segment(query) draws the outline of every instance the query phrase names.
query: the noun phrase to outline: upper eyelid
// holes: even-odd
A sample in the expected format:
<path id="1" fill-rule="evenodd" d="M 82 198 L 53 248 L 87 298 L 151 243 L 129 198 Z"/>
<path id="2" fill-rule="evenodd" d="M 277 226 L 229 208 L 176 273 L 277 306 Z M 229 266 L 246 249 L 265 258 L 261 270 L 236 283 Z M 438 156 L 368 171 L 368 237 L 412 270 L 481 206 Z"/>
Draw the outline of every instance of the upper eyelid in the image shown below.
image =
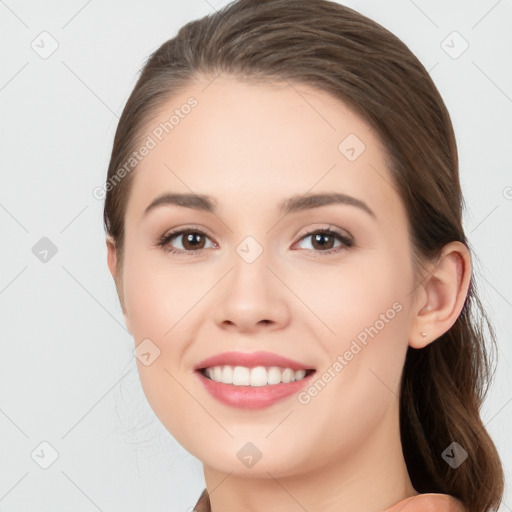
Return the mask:
<path id="1" fill-rule="evenodd" d="M 182 228 L 174 228 L 166 232 L 161 238 L 164 238 L 168 236 L 182 234 L 187 231 L 193 231 L 199 232 L 208 236 L 214 238 L 207 229 L 202 227 L 192 225 L 190 226 L 186 226 Z M 347 237 L 352 238 L 348 231 L 329 224 L 326 225 L 308 229 L 299 236 L 302 237 L 314 233 L 318 231 L 328 231 L 330 230 L 339 234 L 343 234 L 345 233 Z"/>
<path id="2" fill-rule="evenodd" d="M 214 238 L 207 229 L 202 227 L 192 225 L 190 226 L 180 227 L 171 229 L 165 232 L 160 238 L 163 239 L 171 236 L 175 236 L 182 235 L 183 233 L 188 231 L 197 232 L 204 234 L 211 238 Z"/>
<path id="3" fill-rule="evenodd" d="M 347 231 L 329 224 L 326 226 L 319 226 L 314 228 L 310 228 L 306 231 L 299 235 L 297 239 L 294 243 L 300 242 L 303 238 L 314 235 L 318 232 L 330 232 L 334 235 L 338 235 L 339 237 L 348 239 L 351 244 L 355 245 L 355 241 L 352 235 Z M 218 244 L 214 240 L 213 236 L 209 234 L 208 230 L 205 228 L 191 225 L 193 226 L 186 226 L 182 228 L 175 228 L 169 231 L 160 238 L 161 241 L 167 240 L 166 244 L 176 237 L 183 236 L 187 231 L 198 232 L 205 235 L 215 244 Z M 183 251 L 186 252 L 199 252 L 205 248 L 195 251 Z M 178 251 L 182 251 L 180 248 Z"/>

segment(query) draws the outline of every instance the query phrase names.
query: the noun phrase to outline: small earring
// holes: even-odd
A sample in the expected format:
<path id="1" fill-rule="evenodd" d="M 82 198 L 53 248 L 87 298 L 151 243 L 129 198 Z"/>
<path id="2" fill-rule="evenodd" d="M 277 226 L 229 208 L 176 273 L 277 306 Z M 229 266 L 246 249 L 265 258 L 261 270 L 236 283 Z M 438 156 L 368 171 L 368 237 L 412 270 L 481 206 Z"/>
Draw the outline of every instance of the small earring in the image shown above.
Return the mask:
<path id="1" fill-rule="evenodd" d="M 422 337 L 426 337 L 426 333 L 424 331 L 422 332 L 421 333 Z"/>

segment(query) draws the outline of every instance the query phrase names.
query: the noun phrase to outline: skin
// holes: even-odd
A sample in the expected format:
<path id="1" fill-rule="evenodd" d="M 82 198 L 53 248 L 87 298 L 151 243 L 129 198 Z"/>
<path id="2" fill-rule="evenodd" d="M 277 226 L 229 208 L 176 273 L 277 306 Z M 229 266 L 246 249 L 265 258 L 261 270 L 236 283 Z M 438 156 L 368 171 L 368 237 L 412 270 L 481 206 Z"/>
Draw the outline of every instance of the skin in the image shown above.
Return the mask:
<path id="1" fill-rule="evenodd" d="M 243 83 L 234 77 L 201 78 L 172 99 L 148 122 L 145 135 L 194 95 L 199 104 L 138 164 L 126 211 L 125 252 L 122 270 L 116 268 L 116 250 L 112 239 L 107 238 L 109 268 L 120 289 L 126 323 L 137 345 L 148 337 L 161 352 L 149 367 L 137 362 L 141 382 L 148 401 L 163 424 L 185 449 L 202 461 L 213 512 L 250 511 L 381 511 L 417 493 L 409 479 L 400 443 L 398 405 L 400 379 L 408 345 L 418 349 L 434 341 L 453 325 L 463 306 L 469 284 L 472 263 L 466 247 L 456 241 L 446 246 L 438 262 L 423 262 L 427 277 L 416 287 L 407 228 L 407 214 L 385 164 L 385 150 L 373 130 L 346 105 L 325 92 L 304 85 Z M 321 376 L 348 348 L 365 327 L 371 326 L 398 301 L 402 308 L 307 405 L 299 403 L 296 394 L 261 410 L 246 410 L 221 404 L 207 393 L 192 370 L 195 363 L 223 351 L 270 351 L 304 362 Z M 290 195 L 337 191 L 365 201 L 377 218 L 354 206 L 335 204 L 280 216 L 276 206 Z M 213 195 L 219 206 L 216 214 L 170 205 L 156 208 L 143 218 L 144 209 L 163 191 Z M 173 228 L 199 228 L 206 233 L 200 256 L 169 253 L 157 245 L 158 239 Z M 356 246 L 347 248 L 335 238 L 325 250 L 305 233 L 330 226 L 353 237 Z M 355 134 L 367 147 L 355 161 L 349 161 L 337 147 L 348 134 Z M 264 251 L 253 263 L 247 263 L 235 250 L 250 234 Z M 236 453 L 250 440 L 263 455 L 250 469 L 239 461 Z M 198 251 L 179 235 L 166 245 L 188 252 Z M 332 249 L 339 251 L 328 255 L 321 252 Z"/>

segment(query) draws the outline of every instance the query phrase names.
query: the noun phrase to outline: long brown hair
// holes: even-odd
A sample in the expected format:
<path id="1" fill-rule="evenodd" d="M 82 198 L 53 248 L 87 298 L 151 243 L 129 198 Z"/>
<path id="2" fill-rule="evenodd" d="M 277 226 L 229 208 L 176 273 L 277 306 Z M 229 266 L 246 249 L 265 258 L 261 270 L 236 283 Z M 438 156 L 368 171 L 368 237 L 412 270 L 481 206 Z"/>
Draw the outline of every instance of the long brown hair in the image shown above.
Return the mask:
<path id="1" fill-rule="evenodd" d="M 113 185 L 113 179 L 144 136 L 144 128 L 161 105 L 201 75 L 213 78 L 222 72 L 244 80 L 285 81 L 306 84 L 326 91 L 350 106 L 373 127 L 386 148 L 391 176 L 407 210 L 412 252 L 417 269 L 423 261 L 436 259 L 444 245 L 452 241 L 468 244 L 462 225 L 463 198 L 459 181 L 457 148 L 451 121 L 445 105 L 428 72 L 402 41 L 380 25 L 351 9 L 327 0 L 240 0 L 231 3 L 218 12 L 184 25 L 175 37 L 166 42 L 149 57 L 123 111 L 117 129 L 108 171 L 104 215 L 105 231 L 115 240 L 119 272 L 122 268 L 125 209 L 135 169 Z M 460 499 L 471 512 L 497 510 L 502 499 L 504 480 L 501 462 L 494 444 L 484 426 L 479 413 L 493 375 L 490 354 L 496 350 L 495 334 L 478 298 L 473 272 L 465 304 L 455 324 L 442 336 L 422 349 L 408 348 L 402 376 L 400 399 L 400 428 L 404 456 L 413 486 L 420 493 L 446 493 Z M 455 441 L 468 453 L 468 458 L 455 470 L 443 459 L 442 452 Z"/>

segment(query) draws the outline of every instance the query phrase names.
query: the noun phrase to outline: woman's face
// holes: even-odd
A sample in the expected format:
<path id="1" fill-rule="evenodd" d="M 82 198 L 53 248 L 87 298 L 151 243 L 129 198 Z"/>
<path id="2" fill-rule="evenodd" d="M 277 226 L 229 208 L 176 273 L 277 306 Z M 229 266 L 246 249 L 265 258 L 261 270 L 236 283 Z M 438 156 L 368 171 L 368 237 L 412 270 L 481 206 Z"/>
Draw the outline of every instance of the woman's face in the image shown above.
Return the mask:
<path id="1" fill-rule="evenodd" d="M 414 315 L 413 273 L 406 213 L 386 167 L 384 149 L 368 124 L 327 93 L 299 84 L 260 85 L 220 77 L 195 83 L 168 102 L 155 118 L 150 119 L 140 141 L 148 150 L 140 150 L 125 217 L 125 255 L 121 281 L 127 325 L 137 346 L 138 368 L 144 392 L 158 417 L 180 444 L 209 467 L 226 472 L 256 476 L 282 476 L 305 473 L 330 462 L 369 457 L 368 446 L 376 450 L 399 440 L 398 421 L 399 384 Z M 263 351 L 294 360 L 299 368 L 316 370 L 302 381 L 246 387 L 209 381 L 195 368 L 207 358 L 230 351 L 250 354 Z M 237 383 L 246 385 L 245 378 L 268 378 L 268 373 L 252 366 L 280 366 L 278 361 L 256 359 L 251 363 L 235 358 L 230 365 L 245 367 L 234 371 Z M 164 201 L 145 212 L 148 205 L 164 194 L 208 195 L 216 209 L 209 211 L 201 200 L 187 206 Z M 306 201 L 316 194 L 338 195 L 344 201 Z M 166 241 L 162 247 L 157 244 L 172 230 L 189 230 Z M 212 370 L 214 378 L 229 377 L 230 370 Z M 291 371 L 269 373 L 287 380 Z M 279 388 L 284 395 L 277 399 L 273 394 Z"/>

